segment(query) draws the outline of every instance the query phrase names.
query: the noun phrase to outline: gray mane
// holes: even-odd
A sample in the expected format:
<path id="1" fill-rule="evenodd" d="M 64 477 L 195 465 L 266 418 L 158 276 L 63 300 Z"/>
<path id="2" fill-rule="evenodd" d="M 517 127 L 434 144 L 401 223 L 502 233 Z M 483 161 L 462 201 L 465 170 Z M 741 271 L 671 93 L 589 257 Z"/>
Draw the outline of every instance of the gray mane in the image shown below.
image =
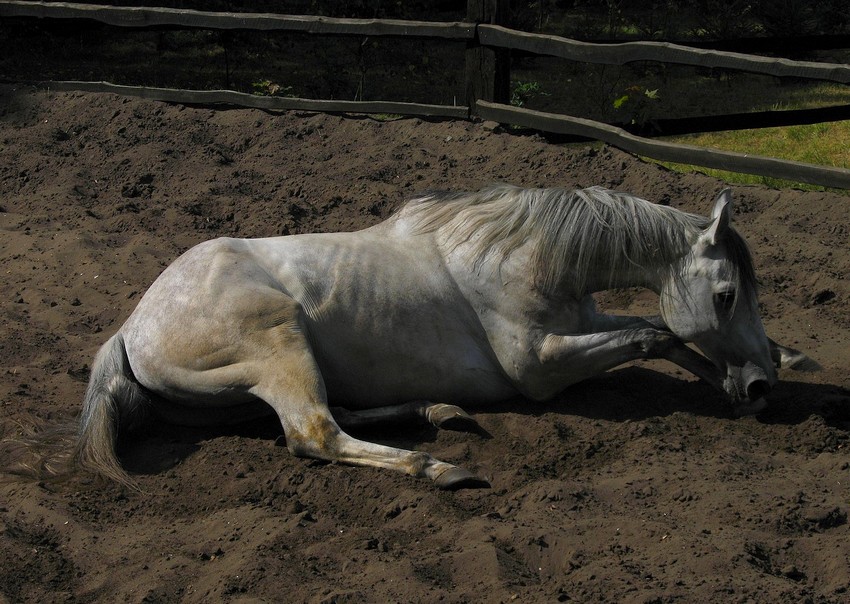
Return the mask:
<path id="1" fill-rule="evenodd" d="M 576 190 L 558 189 L 524 189 L 508 185 L 498 185 L 479 192 L 469 193 L 433 193 L 412 200 L 407 207 L 414 232 L 431 232 L 444 227 L 452 245 L 470 242 L 480 262 L 491 254 L 500 254 L 504 258 L 521 246 L 530 243 L 536 280 L 543 291 L 551 291 L 567 278 L 575 285 L 575 291 L 584 292 L 591 272 L 603 271 L 609 283 L 614 283 L 618 274 L 635 267 L 646 269 L 666 269 L 686 255 L 698 235 L 710 225 L 710 219 L 652 203 L 634 196 L 597 187 Z M 754 291 L 755 281 L 749 253 L 743 240 L 734 230 L 726 245 L 739 274 L 732 277 L 741 285 Z"/>

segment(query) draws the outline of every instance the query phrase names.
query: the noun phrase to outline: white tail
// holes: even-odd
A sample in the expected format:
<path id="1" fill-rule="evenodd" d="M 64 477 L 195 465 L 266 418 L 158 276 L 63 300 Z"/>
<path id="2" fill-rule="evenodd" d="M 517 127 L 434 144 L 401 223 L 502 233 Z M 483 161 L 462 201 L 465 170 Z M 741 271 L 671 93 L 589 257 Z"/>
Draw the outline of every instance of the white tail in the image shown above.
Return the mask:
<path id="1" fill-rule="evenodd" d="M 116 453 L 119 436 L 141 424 L 145 420 L 148 398 L 143 389 L 134 378 L 128 360 L 122 335 L 116 334 L 105 343 L 94 359 L 79 425 L 77 440 L 73 455 L 73 462 L 76 467 L 111 479 L 133 488 L 137 488 L 120 464 Z"/>

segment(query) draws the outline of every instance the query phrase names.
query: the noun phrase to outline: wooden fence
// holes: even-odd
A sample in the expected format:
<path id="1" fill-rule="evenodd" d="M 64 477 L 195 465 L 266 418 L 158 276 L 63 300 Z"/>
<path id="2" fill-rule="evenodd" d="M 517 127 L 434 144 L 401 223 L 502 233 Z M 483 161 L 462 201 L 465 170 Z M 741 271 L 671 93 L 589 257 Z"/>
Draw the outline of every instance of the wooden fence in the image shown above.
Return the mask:
<path id="1" fill-rule="evenodd" d="M 102 82 L 41 82 L 45 86 L 58 90 L 104 91 L 170 102 L 237 105 L 273 110 L 307 110 L 327 112 L 381 113 L 458 118 L 477 117 L 539 130 L 600 140 L 634 153 L 658 159 L 834 187 L 850 189 L 850 170 L 675 144 L 637 136 L 617 127 L 586 119 L 509 106 L 506 99 L 509 82 L 508 54 L 511 49 L 583 62 L 619 65 L 637 61 L 654 61 L 712 68 L 732 69 L 778 77 L 808 78 L 850 85 L 850 65 L 797 61 L 698 48 L 659 42 L 634 42 L 618 44 L 594 44 L 553 36 L 514 31 L 498 25 L 503 0 L 468 0 L 468 21 L 447 23 L 398 20 L 337 18 L 267 14 L 208 12 L 151 7 L 121 7 L 55 2 L 31 2 L 0 0 L 0 17 L 29 17 L 59 19 L 89 19 L 115 26 L 137 28 L 160 27 L 255 30 L 279 30 L 328 35 L 397 36 L 461 40 L 467 43 L 467 97 L 463 107 L 387 101 L 350 101 L 256 96 L 227 90 L 184 90 L 123 86 Z M 850 118 L 849 107 L 837 107 L 826 120 Z"/>

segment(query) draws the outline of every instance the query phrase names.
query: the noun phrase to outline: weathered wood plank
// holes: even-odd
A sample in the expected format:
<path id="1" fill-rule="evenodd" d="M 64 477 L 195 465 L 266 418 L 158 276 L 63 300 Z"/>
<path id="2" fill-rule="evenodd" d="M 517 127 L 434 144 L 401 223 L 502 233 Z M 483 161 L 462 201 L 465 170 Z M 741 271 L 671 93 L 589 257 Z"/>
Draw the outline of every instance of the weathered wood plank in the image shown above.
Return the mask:
<path id="1" fill-rule="evenodd" d="M 226 90 L 194 90 L 159 88 L 119 85 L 106 82 L 66 81 L 46 81 L 36 83 L 39 87 L 59 91 L 76 91 L 110 93 L 168 102 L 205 105 L 228 105 L 280 111 L 287 110 L 297 110 L 336 113 L 395 114 L 408 116 L 441 117 L 460 119 L 468 119 L 468 108 L 464 106 L 454 106 L 385 101 L 365 101 L 319 100 L 299 98 L 261 96 Z"/>
<path id="2" fill-rule="evenodd" d="M 657 61 L 713 68 L 727 68 L 781 77 L 799 77 L 833 81 L 846 84 L 850 83 L 850 65 L 797 61 L 722 51 L 695 48 L 664 42 L 629 42 L 617 44 L 600 44 L 583 42 L 562 37 L 521 32 L 494 25 L 481 24 L 478 31 L 480 42 L 485 45 L 515 49 L 539 54 L 559 57 L 582 62 L 617 65 L 638 61 Z"/>
<path id="3" fill-rule="evenodd" d="M 172 26 L 217 29 L 287 30 L 318 34 L 405 36 L 445 38 L 466 40 L 474 38 L 475 27 L 474 23 L 452 22 L 435 22 L 375 19 L 332 18 L 319 16 L 283 15 L 264 13 L 246 13 L 212 12 L 154 7 L 120 7 L 86 4 L 55 2 L 23 2 L 12 0 L 0 0 L 0 16 L 10 17 L 65 18 L 84 18 L 122 27 Z"/>
<path id="4" fill-rule="evenodd" d="M 591 120 L 542 112 L 483 101 L 479 101 L 475 107 L 480 118 L 536 129 L 543 131 L 600 140 L 629 152 L 661 160 L 783 179 L 829 187 L 850 189 L 850 170 L 821 166 L 800 162 L 672 143 L 635 136 L 620 128 Z"/>
<path id="5" fill-rule="evenodd" d="M 465 55 L 466 79 L 466 104 L 473 107 L 476 100 L 481 99 L 501 103 L 508 103 L 510 96 L 510 51 L 506 49 L 482 46 L 477 39 L 468 40 Z M 468 0 L 466 20 L 473 23 L 504 24 L 508 18 L 509 6 L 508 0 Z"/>
<path id="6" fill-rule="evenodd" d="M 635 135 L 656 137 L 697 133 L 805 125 L 850 120 L 850 104 L 810 109 L 782 110 L 673 118 L 654 118 L 641 126 L 626 126 L 623 128 Z"/>

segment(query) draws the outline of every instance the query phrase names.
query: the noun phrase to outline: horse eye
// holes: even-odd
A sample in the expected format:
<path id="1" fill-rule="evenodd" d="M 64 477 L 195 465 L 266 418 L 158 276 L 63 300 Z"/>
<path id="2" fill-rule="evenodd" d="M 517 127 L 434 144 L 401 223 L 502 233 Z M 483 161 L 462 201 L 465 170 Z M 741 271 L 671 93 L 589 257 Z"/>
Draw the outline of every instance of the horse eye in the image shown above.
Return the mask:
<path id="1" fill-rule="evenodd" d="M 731 311 L 735 304 L 736 294 L 734 290 L 726 290 L 714 294 L 714 300 L 716 305 L 724 311 L 727 312 Z"/>

